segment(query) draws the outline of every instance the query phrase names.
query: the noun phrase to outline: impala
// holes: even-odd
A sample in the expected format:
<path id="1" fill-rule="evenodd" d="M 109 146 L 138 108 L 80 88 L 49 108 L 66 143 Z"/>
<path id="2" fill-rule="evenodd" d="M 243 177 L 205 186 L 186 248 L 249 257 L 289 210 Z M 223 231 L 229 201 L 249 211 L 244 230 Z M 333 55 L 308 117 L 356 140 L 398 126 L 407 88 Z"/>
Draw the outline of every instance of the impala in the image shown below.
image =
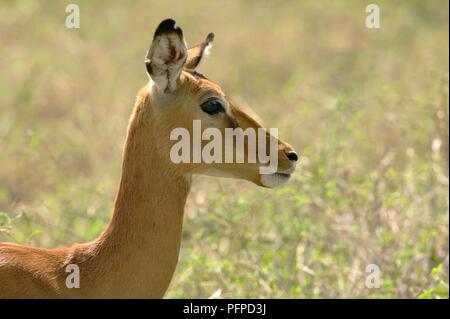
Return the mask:
<path id="1" fill-rule="evenodd" d="M 286 182 L 295 168 L 297 155 L 289 144 L 277 139 L 278 170 L 271 174 L 260 174 L 260 163 L 174 163 L 169 156 L 171 148 L 175 142 L 169 138 L 172 131 L 177 128 L 192 130 L 193 120 L 201 120 L 205 127 L 214 127 L 222 131 L 228 128 L 261 128 L 260 124 L 241 108 L 229 100 L 220 87 L 195 70 L 215 36 L 211 32 L 202 43 L 188 50 L 181 29 L 175 26 L 175 21 L 168 19 L 160 23 L 154 34 L 153 40 L 144 62 L 150 81 L 139 92 L 129 124 L 124 148 L 121 179 L 111 220 L 97 239 L 88 243 L 76 244 L 71 247 L 49 249 L 32 247 L 9 243 L 0 243 L 0 298 L 160 298 L 164 296 L 172 277 L 178 260 L 185 202 L 188 194 L 193 173 L 237 178 L 250 181 L 258 185 L 271 188 Z M 70 265 L 76 265 L 80 272 L 80 288 L 70 288 L 66 284 L 67 273 L 65 268 Z M 267 140 L 271 138 L 267 133 Z"/>

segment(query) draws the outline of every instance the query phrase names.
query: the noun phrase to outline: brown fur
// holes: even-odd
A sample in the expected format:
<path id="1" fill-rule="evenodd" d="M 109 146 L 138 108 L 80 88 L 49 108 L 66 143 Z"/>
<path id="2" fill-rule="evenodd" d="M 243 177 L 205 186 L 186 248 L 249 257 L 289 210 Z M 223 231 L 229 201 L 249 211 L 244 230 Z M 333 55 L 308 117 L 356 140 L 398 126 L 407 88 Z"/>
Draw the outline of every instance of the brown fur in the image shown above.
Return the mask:
<path id="1" fill-rule="evenodd" d="M 199 119 L 222 130 L 228 127 L 261 127 L 258 123 L 236 105 L 230 102 L 230 110 L 213 121 L 197 107 L 205 95 L 214 95 L 226 99 L 220 87 L 207 79 L 194 77 L 188 72 L 182 70 L 175 93 L 167 94 L 162 100 L 152 96 L 152 88 L 146 85 L 139 93 L 129 125 L 124 151 L 121 178 L 112 218 L 106 228 L 97 239 L 90 243 L 78 244 L 68 248 L 45 249 L 6 243 L 0 244 L 0 298 L 132 298 L 159 298 L 164 296 L 176 266 L 180 247 L 184 206 L 190 187 L 190 175 L 203 172 L 211 167 L 230 173 L 233 177 L 245 179 L 260 185 L 258 164 L 173 164 L 168 155 L 172 142 L 168 138 L 171 130 L 176 127 L 185 127 L 189 129 L 193 119 Z M 65 282 L 67 274 L 65 270 L 68 263 L 80 266 L 80 288 L 67 289 Z M 285 150 L 293 148 L 279 140 L 279 169 L 284 170 L 292 165 L 285 155 Z"/>

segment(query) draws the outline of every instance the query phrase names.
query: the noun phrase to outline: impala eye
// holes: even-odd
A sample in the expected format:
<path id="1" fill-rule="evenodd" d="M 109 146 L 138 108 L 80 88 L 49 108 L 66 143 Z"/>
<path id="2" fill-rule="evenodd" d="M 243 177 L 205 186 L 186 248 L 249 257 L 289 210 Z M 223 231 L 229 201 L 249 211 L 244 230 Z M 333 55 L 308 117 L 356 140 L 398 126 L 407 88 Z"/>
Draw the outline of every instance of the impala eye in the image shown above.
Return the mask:
<path id="1" fill-rule="evenodd" d="M 205 102 L 201 104 L 201 109 L 205 112 L 211 115 L 214 115 L 220 112 L 224 112 L 224 108 L 221 102 L 216 98 L 211 98 Z"/>

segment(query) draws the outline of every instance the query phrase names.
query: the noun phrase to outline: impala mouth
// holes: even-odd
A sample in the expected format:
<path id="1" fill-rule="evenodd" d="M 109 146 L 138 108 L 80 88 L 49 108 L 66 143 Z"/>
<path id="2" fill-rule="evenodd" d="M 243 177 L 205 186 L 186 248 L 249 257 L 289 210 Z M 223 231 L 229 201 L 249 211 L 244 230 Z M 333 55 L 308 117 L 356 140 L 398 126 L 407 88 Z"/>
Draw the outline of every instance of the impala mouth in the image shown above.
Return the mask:
<path id="1" fill-rule="evenodd" d="M 262 185 L 269 188 L 273 188 L 281 185 L 285 183 L 290 179 L 291 175 L 290 173 L 280 172 L 275 172 L 277 173 L 260 175 L 260 180 Z"/>
<path id="2" fill-rule="evenodd" d="M 278 173 L 273 173 L 275 174 L 283 177 L 290 178 L 291 174 L 290 173 L 276 172 Z"/>
<path id="3" fill-rule="evenodd" d="M 273 188 L 281 185 L 285 183 L 290 179 L 291 175 L 295 170 L 296 166 L 296 162 L 293 162 L 291 166 L 288 170 L 280 171 L 270 174 L 261 174 L 260 177 L 260 181 L 262 185 L 263 186 L 269 188 Z"/>

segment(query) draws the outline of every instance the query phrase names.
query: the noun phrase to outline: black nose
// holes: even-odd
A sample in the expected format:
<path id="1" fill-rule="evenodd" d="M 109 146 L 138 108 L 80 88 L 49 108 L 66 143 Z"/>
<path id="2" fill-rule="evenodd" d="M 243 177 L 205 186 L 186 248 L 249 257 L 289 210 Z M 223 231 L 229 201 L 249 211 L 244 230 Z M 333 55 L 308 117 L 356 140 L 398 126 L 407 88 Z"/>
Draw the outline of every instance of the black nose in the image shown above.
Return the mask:
<path id="1" fill-rule="evenodd" d="M 296 152 L 294 151 L 287 151 L 286 154 L 289 160 L 294 161 L 298 161 L 298 156 Z"/>

